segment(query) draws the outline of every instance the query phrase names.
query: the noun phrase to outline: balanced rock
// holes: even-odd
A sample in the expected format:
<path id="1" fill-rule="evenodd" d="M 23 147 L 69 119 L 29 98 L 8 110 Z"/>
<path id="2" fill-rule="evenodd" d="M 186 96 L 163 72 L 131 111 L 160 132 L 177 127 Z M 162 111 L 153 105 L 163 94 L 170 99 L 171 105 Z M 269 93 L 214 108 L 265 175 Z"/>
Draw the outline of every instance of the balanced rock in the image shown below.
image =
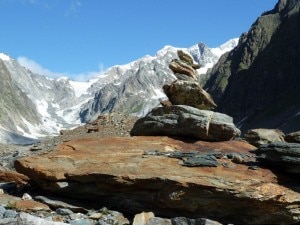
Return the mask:
<path id="1" fill-rule="evenodd" d="M 245 140 L 249 143 L 257 147 L 262 146 L 260 145 L 276 142 L 284 142 L 284 134 L 281 130 L 275 129 L 265 129 L 261 128 L 259 129 L 252 129 L 247 131 L 244 135 Z"/>
<path id="2" fill-rule="evenodd" d="M 284 139 L 286 142 L 293 143 L 300 143 L 300 131 L 296 132 L 290 133 L 286 135 L 285 135 Z"/>
<path id="3" fill-rule="evenodd" d="M 184 74 L 195 79 L 197 74 L 194 68 L 190 65 L 183 61 L 176 59 L 175 59 L 170 62 L 169 67 L 174 73 Z"/>
<path id="4" fill-rule="evenodd" d="M 168 107 L 161 107 L 155 108 L 143 118 L 136 121 L 131 131 L 131 135 L 136 136 L 180 136 L 194 138 L 201 140 L 214 141 L 224 141 L 233 139 L 235 137 L 240 135 L 240 130 L 235 127 L 232 117 L 228 116 L 228 115 L 206 110 L 199 110 L 199 109 L 184 105 L 173 105 Z"/>
<path id="5" fill-rule="evenodd" d="M 200 86 L 197 82 L 184 81 L 182 80 L 178 80 L 174 82 L 173 83 L 164 85 L 163 89 L 170 101 L 173 105 L 186 105 L 194 107 L 200 109 L 210 110 L 214 109 L 217 105 L 214 102 L 211 96 L 203 89 Z"/>
<path id="6" fill-rule="evenodd" d="M 178 50 L 177 53 L 178 56 L 180 60 L 184 61 L 185 62 L 189 65 L 191 65 L 193 69 L 199 69 L 200 67 L 200 65 L 199 64 L 195 64 L 193 58 L 189 53 L 182 50 Z"/>
<path id="7" fill-rule="evenodd" d="M 143 211 L 150 212 L 165 218 L 171 218 L 180 216 L 188 218 L 210 218 L 225 224 L 296 224 L 300 222 L 300 193 L 291 189 L 283 183 L 278 181 L 277 175 L 267 168 L 260 168 L 256 170 L 250 170 L 246 164 L 237 164 L 233 167 L 185 167 L 180 164 L 180 159 L 154 155 L 143 156 L 144 151 L 155 150 L 161 152 L 173 150 L 193 150 L 201 152 L 215 152 L 254 155 L 249 151 L 256 148 L 247 143 L 238 141 L 220 142 L 186 141 L 180 138 L 175 139 L 164 137 L 112 137 L 110 138 L 94 138 L 73 140 L 58 146 L 56 151 L 41 155 L 17 159 L 15 166 L 18 172 L 26 174 L 33 181 L 48 193 L 53 192 L 73 198 L 78 198 L 96 202 L 98 206 L 108 205 L 117 210 L 134 215 Z M 220 159 L 227 163 L 231 163 L 229 159 Z M 298 179 L 293 181 L 299 185 Z"/>
<path id="8" fill-rule="evenodd" d="M 192 56 L 188 53 L 182 50 L 178 50 L 177 53 L 178 56 L 180 60 L 181 60 L 189 64 L 189 65 L 193 65 L 193 63 L 194 61 Z"/>
<path id="9" fill-rule="evenodd" d="M 270 166 L 276 168 L 281 168 L 290 173 L 300 173 L 300 144 L 296 143 L 273 143 L 269 144 L 266 144 L 261 146 L 257 149 L 256 153 L 261 156 L 260 160 Z"/>

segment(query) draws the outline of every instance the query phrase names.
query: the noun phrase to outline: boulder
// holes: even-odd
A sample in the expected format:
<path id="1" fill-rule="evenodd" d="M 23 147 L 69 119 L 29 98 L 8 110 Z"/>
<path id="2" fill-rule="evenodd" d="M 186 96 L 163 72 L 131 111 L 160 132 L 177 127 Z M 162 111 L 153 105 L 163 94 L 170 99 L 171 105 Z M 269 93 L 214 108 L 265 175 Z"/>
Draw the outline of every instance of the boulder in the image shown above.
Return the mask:
<path id="1" fill-rule="evenodd" d="M 261 146 L 257 149 L 256 153 L 261 156 L 260 160 L 273 168 L 281 168 L 290 173 L 295 173 L 299 174 L 300 172 L 300 144 L 296 143 L 272 143 L 270 144 L 266 144 Z"/>
<path id="2" fill-rule="evenodd" d="M 224 141 L 232 139 L 235 137 L 240 135 L 240 132 L 233 123 L 233 119 L 228 115 L 206 110 L 200 110 L 189 106 L 181 105 L 174 105 L 167 107 L 161 107 L 155 108 L 143 118 L 138 119 L 129 133 L 134 136 L 155 136 L 159 135 L 166 136 L 181 136 L 195 138 L 199 140 L 216 141 Z"/>
<path id="3" fill-rule="evenodd" d="M 15 205 L 15 208 L 21 211 L 50 211 L 50 208 L 45 204 L 31 200 L 19 200 L 21 201 L 16 201 L 14 207 Z"/>
<path id="4" fill-rule="evenodd" d="M 185 167 L 180 164 L 180 159 L 154 155 L 144 155 L 144 151 L 155 150 L 160 152 L 176 150 L 187 151 L 193 150 L 201 152 L 214 152 L 244 154 L 254 157 L 250 150 L 256 148 L 245 142 L 234 141 L 224 142 L 209 142 L 161 137 L 114 137 L 109 138 L 94 138 L 73 140 L 57 146 L 57 150 L 46 154 L 18 159 L 14 164 L 17 171 L 26 175 L 48 193 L 56 193 L 73 198 L 85 199 L 97 203 L 98 207 L 102 205 L 107 205 L 117 210 L 134 215 L 143 211 L 150 212 L 165 218 L 183 217 L 190 218 L 211 218 L 221 223 L 246 224 L 279 224 L 295 224 L 300 222 L 300 193 L 289 189 L 282 181 L 279 183 L 277 175 L 267 168 L 260 168 L 256 170 L 250 170 L 246 164 L 235 164 L 235 166 L 201 167 Z M 223 158 L 224 163 L 232 165 L 230 159 Z M 294 180 L 294 185 L 299 184 L 299 180 Z M 292 182 L 286 177 L 286 182 Z"/>
<path id="5" fill-rule="evenodd" d="M 286 135 L 285 135 L 284 139 L 286 142 L 293 143 L 300 143 L 300 131 L 296 132 L 290 133 Z"/>
<path id="6" fill-rule="evenodd" d="M 258 147 L 261 145 L 270 143 L 275 142 L 284 142 L 284 134 L 281 130 L 275 129 L 265 129 L 262 128 L 258 129 L 252 129 L 247 131 L 244 135 L 245 140 L 251 144 L 257 147 Z"/>
<path id="7" fill-rule="evenodd" d="M 146 225 L 148 223 L 150 219 L 155 217 L 153 213 L 154 212 L 141 212 L 143 213 L 136 214 L 134 218 L 133 223 L 132 225 Z"/>
<path id="8" fill-rule="evenodd" d="M 194 107 L 200 109 L 210 110 L 214 109 L 217 105 L 214 102 L 211 96 L 204 90 L 203 90 L 197 82 L 193 82 L 180 80 L 178 80 L 174 82 L 173 83 L 164 85 L 163 89 L 170 101 L 174 105 L 186 105 Z"/>
<path id="9" fill-rule="evenodd" d="M 187 64 L 186 62 L 176 59 L 175 59 L 170 62 L 169 67 L 174 73 L 184 74 L 195 79 L 197 75 L 196 71 L 195 70 L 192 66 Z"/>
<path id="10" fill-rule="evenodd" d="M 155 218 L 152 218 L 148 221 L 146 225 L 173 225 L 171 220 L 169 219 L 157 217 L 153 217 Z"/>

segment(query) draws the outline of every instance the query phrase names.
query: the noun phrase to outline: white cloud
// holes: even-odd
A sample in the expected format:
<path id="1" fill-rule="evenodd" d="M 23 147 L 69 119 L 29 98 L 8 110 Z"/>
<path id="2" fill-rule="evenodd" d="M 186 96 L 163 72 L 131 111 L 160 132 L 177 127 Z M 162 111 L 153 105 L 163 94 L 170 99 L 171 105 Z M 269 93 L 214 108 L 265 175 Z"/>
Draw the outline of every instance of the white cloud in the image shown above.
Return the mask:
<path id="1" fill-rule="evenodd" d="M 54 78 L 60 77 L 64 75 L 60 73 L 56 73 L 49 70 L 43 67 L 33 60 L 27 58 L 23 56 L 20 57 L 18 57 L 17 60 L 20 64 L 21 65 L 27 68 L 33 72 L 34 73 L 35 73 L 49 77 Z"/>
<path id="2" fill-rule="evenodd" d="M 25 67 L 34 73 L 46 76 L 47 77 L 56 79 L 60 77 L 67 77 L 75 81 L 86 81 L 100 75 L 104 72 L 104 68 L 103 64 L 99 64 L 99 71 L 95 71 L 82 73 L 76 74 L 62 73 L 54 72 L 50 70 L 43 67 L 39 64 L 33 60 L 23 56 L 21 56 L 17 58 L 17 60 L 21 66 Z"/>

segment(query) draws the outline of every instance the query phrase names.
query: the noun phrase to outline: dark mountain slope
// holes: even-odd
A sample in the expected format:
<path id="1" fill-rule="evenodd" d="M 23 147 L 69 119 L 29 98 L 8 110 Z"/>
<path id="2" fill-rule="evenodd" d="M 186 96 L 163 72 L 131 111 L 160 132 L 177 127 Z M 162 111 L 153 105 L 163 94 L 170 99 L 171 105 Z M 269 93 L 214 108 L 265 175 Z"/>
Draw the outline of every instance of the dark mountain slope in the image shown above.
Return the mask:
<path id="1" fill-rule="evenodd" d="M 212 70 L 212 74 L 205 87 L 213 96 L 219 106 L 219 111 L 226 113 L 234 117 L 236 123 L 241 126 L 242 130 L 261 127 L 270 128 L 280 128 L 287 132 L 296 130 L 300 130 L 300 102 L 300 15 L 299 11 L 300 1 L 287 1 L 281 0 L 273 10 L 262 15 L 252 26 L 249 32 L 241 37 L 239 45 L 216 65 Z"/>

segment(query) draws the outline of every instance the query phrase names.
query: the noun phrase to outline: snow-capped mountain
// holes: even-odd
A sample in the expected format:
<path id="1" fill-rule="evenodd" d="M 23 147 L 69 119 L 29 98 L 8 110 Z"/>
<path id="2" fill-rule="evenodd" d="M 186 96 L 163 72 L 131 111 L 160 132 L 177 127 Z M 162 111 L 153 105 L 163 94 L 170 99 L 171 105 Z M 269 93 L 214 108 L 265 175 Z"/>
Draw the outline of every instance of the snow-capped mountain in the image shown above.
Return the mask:
<path id="1" fill-rule="evenodd" d="M 51 79 L 39 74 L 35 74 L 28 69 L 22 66 L 15 60 L 5 54 L 0 53 L 0 76 L 2 80 L 0 87 L 0 142 L 9 143 L 30 143 L 35 139 L 50 135 L 58 134 L 61 129 L 69 129 L 94 119 L 100 114 L 114 111 L 118 111 L 141 116 L 145 114 L 152 108 L 158 105 L 160 100 L 166 98 L 162 90 L 163 85 L 174 81 L 176 78 L 168 67 L 169 62 L 173 59 L 177 57 L 177 48 L 170 46 L 166 46 L 154 56 L 147 56 L 125 65 L 119 66 L 115 66 L 107 70 L 102 74 L 87 82 L 76 82 L 64 77 L 56 79 Z M 199 74 L 204 73 L 216 63 L 220 55 L 230 50 L 237 45 L 237 39 L 233 39 L 217 48 L 209 48 L 205 45 L 201 43 L 186 49 L 202 67 L 199 71 Z"/>
<path id="2" fill-rule="evenodd" d="M 238 39 L 232 39 L 217 48 L 210 48 L 204 44 L 200 43 L 189 48 L 178 48 L 170 46 L 165 46 L 164 48 L 157 52 L 155 56 L 146 56 L 129 64 L 121 66 L 115 66 L 108 70 L 104 75 L 109 78 L 108 82 L 103 85 L 103 81 L 102 79 L 92 85 L 98 87 L 95 97 L 87 102 L 82 108 L 80 112 L 80 116 L 83 122 L 87 122 L 96 118 L 101 113 L 105 113 L 113 111 L 119 111 L 134 114 L 139 116 L 143 116 L 151 109 L 159 104 L 160 100 L 167 98 L 162 89 L 163 85 L 174 81 L 176 78 L 168 66 L 172 59 L 177 58 L 177 49 L 183 49 L 191 53 L 195 61 L 199 63 L 203 67 L 198 70 L 199 75 L 204 73 L 216 63 L 222 54 L 234 48 L 238 43 Z"/>
<path id="3" fill-rule="evenodd" d="M 59 78 L 55 80 L 32 72 L 28 69 L 20 65 L 17 61 L 2 53 L 0 55 L 0 77 L 6 82 L 1 84 L 0 110 L 1 114 L 0 121 L 0 142 L 14 142 L 11 138 L 11 133 L 29 138 L 35 139 L 50 135 L 57 134 L 62 129 L 74 127 L 80 123 L 78 115 L 81 105 L 89 100 L 94 95 L 86 90 L 97 80 L 93 80 L 86 82 L 76 82 L 64 77 Z"/>
<path id="4" fill-rule="evenodd" d="M 214 48 L 208 48 L 205 44 L 201 43 L 199 43 L 196 45 L 192 46 L 189 50 L 190 52 L 193 56 L 195 61 L 200 63 L 202 66 L 198 71 L 201 75 L 206 73 L 208 69 L 212 68 L 217 62 L 221 56 L 222 55 L 226 52 L 230 51 L 235 47 L 237 46 L 239 39 L 240 38 L 234 38 L 236 39 L 232 39 L 218 47 Z"/>

